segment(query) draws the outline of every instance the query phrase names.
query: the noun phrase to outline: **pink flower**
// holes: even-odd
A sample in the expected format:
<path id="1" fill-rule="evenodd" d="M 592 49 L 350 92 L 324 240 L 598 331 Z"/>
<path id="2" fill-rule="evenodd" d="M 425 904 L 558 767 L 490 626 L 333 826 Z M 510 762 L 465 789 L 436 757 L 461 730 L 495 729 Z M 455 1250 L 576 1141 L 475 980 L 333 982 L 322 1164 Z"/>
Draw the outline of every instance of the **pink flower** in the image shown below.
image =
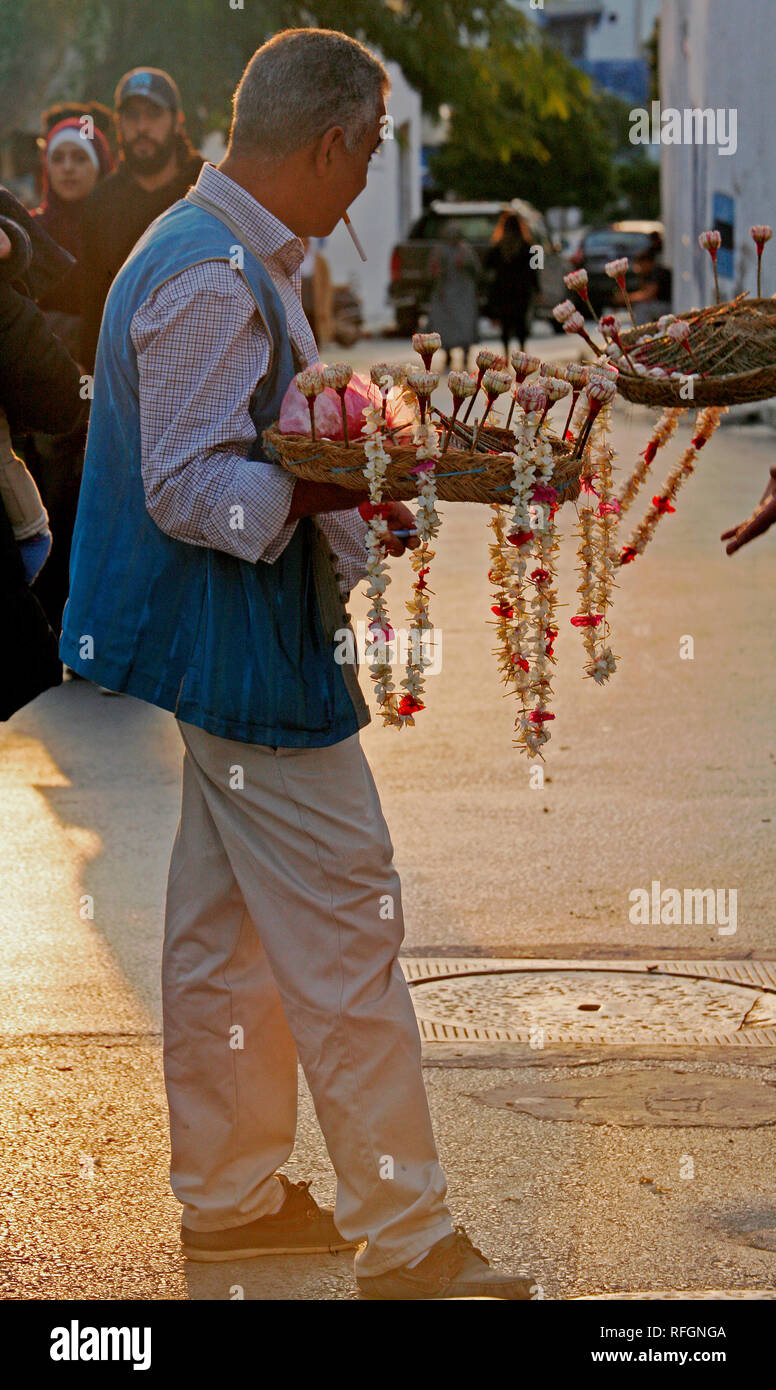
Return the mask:
<path id="1" fill-rule="evenodd" d="M 572 301 L 567 299 L 553 307 L 552 312 L 553 316 L 558 322 L 563 323 L 576 313 L 576 308 Z"/>
<path id="2" fill-rule="evenodd" d="M 569 273 L 564 276 L 564 283 L 568 289 L 573 291 L 579 294 L 581 298 L 587 299 L 588 291 L 588 273 L 584 267 Z"/>
<path id="3" fill-rule="evenodd" d="M 750 234 L 760 251 L 767 241 L 771 239 L 773 235 L 773 228 L 766 224 L 760 224 L 750 227 Z"/>
<path id="4" fill-rule="evenodd" d="M 615 499 L 608 502 L 601 502 L 597 510 L 600 516 L 605 516 L 609 514 L 619 515 L 620 511 L 620 503 Z"/>
<path id="5" fill-rule="evenodd" d="M 518 389 L 516 393 L 518 403 L 527 414 L 544 410 L 547 404 L 547 398 L 545 392 L 538 383 L 534 384 L 524 383 Z"/>
<path id="6" fill-rule="evenodd" d="M 629 266 L 629 260 L 626 256 L 607 263 L 604 268 L 606 275 L 615 280 L 619 287 L 623 290 L 625 289 L 625 279 Z"/>
<path id="7" fill-rule="evenodd" d="M 698 238 L 699 245 L 709 253 L 713 262 L 716 262 L 718 249 L 720 248 L 722 239 L 721 234 L 718 230 L 710 230 L 701 233 Z"/>

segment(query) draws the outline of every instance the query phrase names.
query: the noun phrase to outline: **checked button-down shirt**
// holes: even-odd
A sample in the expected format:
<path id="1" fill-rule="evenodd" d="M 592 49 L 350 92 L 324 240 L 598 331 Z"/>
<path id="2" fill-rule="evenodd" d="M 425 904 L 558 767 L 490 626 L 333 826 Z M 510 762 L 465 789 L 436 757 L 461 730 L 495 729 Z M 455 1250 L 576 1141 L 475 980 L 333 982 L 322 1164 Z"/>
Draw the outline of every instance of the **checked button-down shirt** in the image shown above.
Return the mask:
<path id="1" fill-rule="evenodd" d="M 143 483 L 148 511 L 161 530 L 179 540 L 224 551 L 251 562 L 276 560 L 290 540 L 298 522 L 286 523 L 295 479 L 276 464 L 246 457 L 257 436 L 249 411 L 250 396 L 270 365 L 271 343 L 246 281 L 224 262 L 212 260 L 193 265 L 158 287 L 133 315 L 130 331 L 138 362 Z M 263 263 L 275 284 L 286 312 L 290 337 L 301 364 L 318 359 L 316 344 L 300 302 L 303 244 L 287 227 L 223 172 L 206 162 L 196 186 L 227 213 L 243 235 L 245 247 Z M 316 517 L 332 549 L 343 598 L 365 573 L 365 523 L 356 509 Z M 241 516 L 242 528 L 232 526 L 235 514 Z"/>

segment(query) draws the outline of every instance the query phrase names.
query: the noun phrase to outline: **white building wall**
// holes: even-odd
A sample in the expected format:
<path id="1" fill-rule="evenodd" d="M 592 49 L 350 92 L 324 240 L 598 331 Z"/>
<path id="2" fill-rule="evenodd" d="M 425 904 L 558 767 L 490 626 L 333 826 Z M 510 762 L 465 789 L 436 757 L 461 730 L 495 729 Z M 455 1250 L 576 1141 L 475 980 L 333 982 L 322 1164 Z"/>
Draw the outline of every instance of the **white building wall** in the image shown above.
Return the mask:
<path id="1" fill-rule="evenodd" d="M 591 61 L 612 60 L 626 60 L 643 56 L 643 47 L 652 34 L 655 20 L 660 10 L 661 0 L 601 0 L 602 17 L 597 26 L 589 31 L 586 57 Z M 609 17 L 615 15 L 614 21 Z"/>
<path id="2" fill-rule="evenodd" d="M 397 64 L 387 63 L 392 85 L 387 109 L 393 120 L 394 138 L 385 141 L 382 151 L 372 159 L 366 188 L 349 209 L 350 217 L 368 258 L 366 264 L 362 263 L 344 225 L 340 222 L 331 237 L 318 243 L 328 261 L 334 283 L 351 283 L 362 300 L 366 328 L 378 328 L 392 321 L 392 312 L 388 305 L 387 292 L 391 252 L 396 242 L 402 239 L 421 212 L 421 103 L 419 95 L 410 87 Z"/>
<path id="3" fill-rule="evenodd" d="M 663 217 L 666 227 L 666 261 L 674 270 L 674 308 L 680 311 L 712 302 L 714 290 L 710 259 L 697 245 L 698 233 L 712 226 L 715 193 L 733 199 L 733 241 L 732 276 L 720 276 L 722 296 L 755 289 L 755 249 L 748 232 L 751 225 L 760 222 L 776 224 L 776 100 L 773 83 L 773 57 L 776 50 L 776 0 L 663 0 L 660 33 L 660 107 L 735 110 L 737 119 L 737 149 L 727 156 L 708 143 L 660 145 Z M 765 249 L 763 293 L 771 296 L 776 290 L 776 240 Z"/>

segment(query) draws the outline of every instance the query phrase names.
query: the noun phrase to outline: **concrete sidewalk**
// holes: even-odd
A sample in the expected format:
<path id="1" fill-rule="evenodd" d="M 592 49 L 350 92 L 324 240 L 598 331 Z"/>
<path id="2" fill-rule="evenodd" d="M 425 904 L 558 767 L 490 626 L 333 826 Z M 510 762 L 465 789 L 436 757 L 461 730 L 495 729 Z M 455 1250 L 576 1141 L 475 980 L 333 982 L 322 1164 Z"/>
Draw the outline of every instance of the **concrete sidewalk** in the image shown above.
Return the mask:
<path id="1" fill-rule="evenodd" d="M 654 1070 L 659 1062 L 588 1061 L 559 1065 L 534 1059 L 498 1066 L 498 1058 L 436 1061 L 424 1072 L 454 1214 L 493 1262 L 531 1273 L 548 1300 L 657 1289 L 772 1290 L 776 1284 L 776 1209 L 772 1128 L 634 1128 L 543 1120 L 481 1103 L 495 1088 L 521 1086 L 529 1092 L 544 1081 L 620 1075 L 625 1079 L 635 1070 Z M 201 1266 L 183 1261 L 178 1251 L 178 1207 L 167 1185 L 168 1146 L 159 1039 L 68 1036 L 8 1042 L 0 1049 L 3 1146 L 0 1297 L 7 1299 L 353 1299 L 356 1295 L 350 1256 L 293 1257 Z M 310 1179 L 318 1201 L 334 1201 L 334 1178 L 306 1089 L 302 1084 L 298 1143 L 288 1176 Z M 776 1079 L 776 1068 L 721 1062 L 700 1065 L 684 1060 L 676 1064 L 688 1075 L 739 1077 L 749 1084 Z M 679 1176 L 690 1153 L 696 1174 L 690 1182 Z M 763 1251 L 748 1243 L 769 1231 L 772 1245 Z"/>

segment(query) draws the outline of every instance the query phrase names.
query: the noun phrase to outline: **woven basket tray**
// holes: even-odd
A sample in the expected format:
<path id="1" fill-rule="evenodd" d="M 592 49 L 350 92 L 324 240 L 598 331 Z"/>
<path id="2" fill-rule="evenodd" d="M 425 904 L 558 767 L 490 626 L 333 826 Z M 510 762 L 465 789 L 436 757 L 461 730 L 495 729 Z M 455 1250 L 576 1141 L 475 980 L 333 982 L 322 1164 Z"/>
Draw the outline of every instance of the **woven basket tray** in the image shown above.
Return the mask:
<path id="1" fill-rule="evenodd" d="M 683 399 L 679 392 L 683 384 L 679 378 L 664 379 L 634 375 L 621 358 L 617 360 L 621 368 L 617 390 L 630 402 L 658 407 L 719 406 L 761 401 L 776 395 L 776 299 L 751 299 L 740 295 L 736 300 L 706 310 L 699 314 L 691 311 L 677 317 L 694 322 L 689 342 L 705 377 L 695 377 L 692 400 Z M 696 368 L 685 348 L 662 335 L 651 345 L 645 347 L 639 360 L 646 366 L 676 366 L 685 374 L 696 373 Z M 623 348 L 630 352 L 640 336 L 656 332 L 658 325 L 654 322 L 621 334 Z"/>
<path id="2" fill-rule="evenodd" d="M 361 440 L 346 447 L 340 442 L 312 441 L 309 436 L 281 434 L 275 425 L 262 433 L 267 456 L 298 477 L 310 481 L 335 483 L 365 493 L 367 486 L 362 472 L 365 461 Z M 436 488 L 438 500 L 489 503 L 510 501 L 514 459 L 508 454 L 488 454 L 451 447 L 438 461 L 436 471 Z M 386 445 L 390 461 L 383 493 L 386 499 L 408 501 L 417 497 L 417 476 L 409 471 L 417 461 L 414 447 Z M 561 502 L 576 500 L 580 492 L 579 479 L 584 460 L 573 458 L 571 449 L 547 432 L 556 459 L 552 483 L 559 492 Z M 507 443 L 512 440 L 511 433 L 500 431 Z"/>

